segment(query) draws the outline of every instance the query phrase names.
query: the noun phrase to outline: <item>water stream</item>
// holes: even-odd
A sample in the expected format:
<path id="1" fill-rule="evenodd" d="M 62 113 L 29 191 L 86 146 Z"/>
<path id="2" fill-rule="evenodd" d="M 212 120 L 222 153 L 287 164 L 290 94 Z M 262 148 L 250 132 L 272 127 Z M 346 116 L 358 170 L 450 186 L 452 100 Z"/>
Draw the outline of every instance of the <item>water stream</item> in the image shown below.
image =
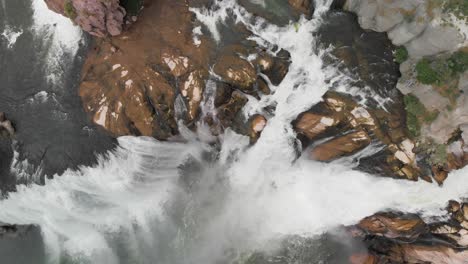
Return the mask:
<path id="1" fill-rule="evenodd" d="M 303 18 L 296 24 L 277 26 L 251 14 L 233 0 L 217 1 L 209 9 L 192 9 L 198 19 L 207 27 L 214 38 L 219 40 L 223 37 L 216 27 L 229 15 L 245 25 L 254 34 L 250 38 L 273 53 L 282 48 L 290 52 L 292 62 L 285 78 L 278 86 L 271 85 L 272 94 L 258 99 L 251 98 L 244 111 L 246 116 L 261 113 L 266 106 L 275 106 L 275 110 L 257 143 L 250 147 L 248 138 L 228 130 L 217 138 L 218 144 L 207 143 L 206 131 L 197 133 L 180 126 L 183 142 L 160 142 L 152 138 L 138 137 L 122 137 L 118 139 L 118 148 L 100 156 L 96 166 L 68 170 L 60 176 L 45 181 L 45 185 L 22 185 L 0 202 L 0 222 L 14 224 L 36 225 L 40 227 L 46 253 L 46 263 L 97 263 L 101 264 L 160 263 L 166 264 L 189 263 L 233 263 L 234 253 L 274 249 L 274 242 L 288 236 L 314 237 L 342 225 L 352 224 L 364 217 L 381 210 L 390 209 L 417 212 L 424 216 L 442 215 L 447 200 L 468 194 L 467 169 L 452 173 L 442 188 L 423 182 L 409 182 L 377 177 L 354 170 L 351 163 L 318 163 L 297 155 L 296 135 L 290 124 L 299 114 L 316 104 L 339 76 L 334 67 L 324 67 L 321 57 L 326 50 L 319 49 L 314 34 L 322 22 L 322 14 L 327 11 L 331 1 L 317 0 L 314 18 L 310 20 Z M 68 52 L 74 52 L 75 46 L 60 42 L 49 47 L 61 47 Z M 205 100 L 205 113 L 212 110 L 210 100 Z M 47 11 L 35 9 L 35 17 Z M 64 21 L 54 20 L 59 30 Z M 55 67 L 54 58 L 48 66 Z M 348 87 L 339 87 L 344 91 L 349 91 Z"/>

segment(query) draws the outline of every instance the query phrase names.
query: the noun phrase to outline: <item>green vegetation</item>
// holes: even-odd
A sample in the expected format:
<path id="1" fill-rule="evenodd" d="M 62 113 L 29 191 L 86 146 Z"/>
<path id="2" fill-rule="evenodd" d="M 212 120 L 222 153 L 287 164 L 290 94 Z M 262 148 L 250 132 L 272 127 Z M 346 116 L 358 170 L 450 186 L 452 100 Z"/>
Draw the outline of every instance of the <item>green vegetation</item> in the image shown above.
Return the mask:
<path id="1" fill-rule="evenodd" d="M 416 66 L 417 80 L 424 84 L 433 85 L 436 90 L 443 96 L 449 99 L 454 104 L 460 93 L 458 89 L 458 83 L 459 75 L 468 69 L 468 51 L 464 50 L 460 50 L 447 57 L 448 56 L 429 59 L 430 58 L 424 58 L 419 61 Z"/>
<path id="2" fill-rule="evenodd" d="M 451 57 L 448 60 L 448 64 L 451 70 L 456 73 L 462 73 L 468 70 L 468 52 L 466 51 L 458 51 L 454 53 L 453 53 Z"/>
<path id="3" fill-rule="evenodd" d="M 468 1 L 466 0 L 445 0 L 442 6 L 444 11 L 453 13 L 456 16 L 460 19 L 467 19 L 468 15 Z"/>
<path id="4" fill-rule="evenodd" d="M 448 158 L 448 155 L 446 149 L 446 145 L 442 144 L 435 144 L 435 146 L 433 148 L 429 158 L 429 162 L 434 165 L 442 165 L 446 163 Z"/>
<path id="5" fill-rule="evenodd" d="M 143 4 L 143 0 L 120 0 L 120 3 L 122 7 L 126 10 L 128 16 L 129 15 L 137 15 L 139 12 Z"/>
<path id="6" fill-rule="evenodd" d="M 435 111 L 433 112 L 429 112 L 416 96 L 412 95 L 413 94 L 409 94 L 404 96 L 404 100 L 405 108 L 407 114 L 406 118 L 406 122 L 407 128 L 411 136 L 415 138 L 420 136 L 421 125 L 424 123 L 431 123 L 436 119 L 440 112 Z"/>
<path id="7" fill-rule="evenodd" d="M 436 71 L 431 67 L 430 62 L 428 59 L 424 58 L 417 63 L 416 67 L 417 77 L 418 81 L 424 84 L 433 84 L 439 81 L 438 75 Z"/>
<path id="8" fill-rule="evenodd" d="M 395 61 L 400 64 L 406 61 L 408 58 L 409 57 L 407 49 L 403 46 L 400 46 L 395 50 L 394 55 Z"/>
<path id="9" fill-rule="evenodd" d="M 433 9 L 438 8 L 443 9 L 441 10 L 445 13 L 450 13 L 454 14 L 457 18 L 463 20 L 468 19 L 468 1 L 464 0 L 429 0 L 429 13 L 433 13 Z"/>
<path id="10" fill-rule="evenodd" d="M 64 12 L 67 17 L 73 20 L 76 18 L 77 14 L 75 9 L 71 1 L 72 0 L 69 0 L 65 2 L 64 7 Z"/>

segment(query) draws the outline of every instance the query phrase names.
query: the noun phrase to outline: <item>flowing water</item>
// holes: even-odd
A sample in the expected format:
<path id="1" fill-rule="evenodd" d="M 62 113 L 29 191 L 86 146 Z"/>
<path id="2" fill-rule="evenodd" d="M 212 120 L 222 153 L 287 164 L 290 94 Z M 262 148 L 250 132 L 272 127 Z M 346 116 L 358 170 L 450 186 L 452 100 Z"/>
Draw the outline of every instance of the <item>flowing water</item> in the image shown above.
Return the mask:
<path id="1" fill-rule="evenodd" d="M 266 106 L 274 106 L 275 110 L 256 144 L 250 147 L 248 138 L 227 130 L 217 140 L 219 144 L 207 144 L 205 132 L 195 133 L 181 126 L 182 142 L 160 142 L 152 138 L 138 137 L 122 137 L 118 139 L 119 148 L 99 156 L 96 166 L 67 171 L 60 176 L 45 181 L 45 185 L 22 185 L 0 202 L 0 222 L 40 227 L 45 249 L 45 259 L 35 263 L 129 263 L 161 263 L 165 264 L 190 263 L 241 263 L 242 254 L 257 251 L 274 251 L 283 238 L 291 237 L 314 238 L 341 225 L 352 224 L 364 217 L 380 210 L 390 209 L 417 212 L 424 216 L 443 214 L 443 207 L 447 200 L 467 195 L 468 181 L 462 180 L 468 174 L 466 169 L 452 173 L 442 188 L 423 182 L 409 182 L 377 177 L 354 170 L 351 162 L 319 163 L 297 155 L 297 149 L 300 145 L 290 124 L 298 115 L 320 101 L 322 95 L 332 86 L 341 85 L 340 91 L 349 91 L 334 68 L 324 66 L 321 58 L 325 51 L 318 48 L 314 34 L 322 22 L 322 14 L 326 12 L 332 1 L 317 0 L 314 18 L 310 20 L 303 18 L 298 22 L 282 26 L 273 25 L 251 14 L 233 0 L 214 1 L 210 9 L 191 9 L 215 40 L 221 41 L 223 37 L 217 26 L 225 21 L 228 16 L 243 24 L 253 33 L 250 38 L 273 53 L 282 48 L 290 52 L 292 62 L 287 75 L 279 86 L 271 85 L 272 95 L 250 100 L 244 111 L 246 116 L 261 113 Z M 313 255 L 308 261 L 288 263 L 324 263 L 319 249 L 310 251 Z M 75 46 L 61 43 L 62 50 L 72 56 Z M 52 60 L 45 69 L 53 70 L 59 60 Z M 210 100 L 205 99 L 204 111 L 210 111 Z M 55 21 L 58 31 L 67 21 Z M 212 94 L 209 81 L 205 95 Z M 37 9 L 34 2 L 35 14 L 46 11 Z M 264 1 L 254 1 L 261 6 Z M 59 34 L 52 39 L 62 39 Z"/>

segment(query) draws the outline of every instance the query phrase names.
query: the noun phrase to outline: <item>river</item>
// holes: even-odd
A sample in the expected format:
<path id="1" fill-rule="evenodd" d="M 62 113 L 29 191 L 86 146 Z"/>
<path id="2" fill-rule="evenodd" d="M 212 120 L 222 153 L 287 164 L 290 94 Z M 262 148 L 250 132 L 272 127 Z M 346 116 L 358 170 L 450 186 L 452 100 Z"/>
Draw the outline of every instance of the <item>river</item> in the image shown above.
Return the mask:
<path id="1" fill-rule="evenodd" d="M 410 182 L 378 177 L 353 169 L 356 164 L 346 162 L 319 163 L 297 155 L 297 141 L 291 123 L 297 116 L 317 103 L 328 89 L 340 84 L 339 90 L 352 92 L 352 88 L 339 81 L 341 73 L 332 65 L 324 66 L 323 55 L 328 51 L 320 46 L 316 34 L 323 22 L 332 1 L 317 0 L 313 19 L 302 18 L 296 23 L 276 25 L 253 15 L 233 0 L 214 1 L 210 9 L 195 9 L 191 10 L 206 27 L 207 33 L 222 42 L 223 34 L 216 25 L 222 24 L 228 16 L 233 16 L 253 33 L 251 39 L 272 52 L 283 49 L 291 53 L 291 63 L 288 74 L 278 86 L 270 85 L 272 95 L 250 100 L 244 111 L 247 115 L 267 106 L 275 106 L 275 110 L 257 143 L 250 147 L 248 138 L 228 130 L 218 138 L 219 144 L 214 145 L 204 141 L 202 136 L 181 126 L 182 142 L 161 142 L 147 137 L 120 137 L 115 148 L 113 139 L 89 123 L 81 108 L 77 93 L 79 71 L 88 42 L 87 37 L 67 20 L 47 10 L 41 0 L 1 1 L 0 30 L 4 37 L 0 37 L 1 85 L 0 105 L 17 127 L 16 142 L 3 142 L 1 151 L 11 159 L 3 165 L 3 177 L 13 191 L 0 201 L 0 223 L 37 226 L 23 236 L 0 244 L 0 254 L 4 263 L 71 263 L 122 264 L 145 263 L 179 264 L 186 263 L 241 263 L 254 252 L 265 252 L 272 255 L 289 252 L 281 258 L 267 259 L 257 263 L 339 263 L 341 256 L 337 251 L 353 246 L 336 234 L 324 238 L 339 226 L 352 224 L 377 211 L 387 209 L 417 212 L 424 216 L 442 215 L 445 201 L 468 194 L 468 181 L 461 180 L 467 173 L 465 169 L 452 173 L 442 188 L 423 182 Z M 38 182 L 34 176 L 38 168 L 45 170 L 37 175 L 61 174 Z"/>

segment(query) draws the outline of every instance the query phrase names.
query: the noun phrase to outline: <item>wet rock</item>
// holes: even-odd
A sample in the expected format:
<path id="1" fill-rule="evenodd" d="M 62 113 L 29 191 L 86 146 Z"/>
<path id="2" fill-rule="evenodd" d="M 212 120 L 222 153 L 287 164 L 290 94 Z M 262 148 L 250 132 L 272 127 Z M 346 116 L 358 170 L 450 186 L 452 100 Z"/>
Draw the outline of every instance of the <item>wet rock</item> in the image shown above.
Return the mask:
<path id="1" fill-rule="evenodd" d="M 444 168 L 437 166 L 433 166 L 432 169 L 434 181 L 435 180 L 439 185 L 443 185 L 443 182 L 447 179 L 448 175 L 448 173 Z"/>
<path id="2" fill-rule="evenodd" d="M 234 91 L 229 101 L 221 106 L 217 109 L 218 113 L 217 117 L 220 121 L 223 130 L 231 126 L 234 130 L 243 134 L 248 134 L 248 129 L 245 129 L 244 125 L 243 120 L 239 120 L 239 116 L 238 115 L 248 100 L 245 95 L 244 95 L 238 91 Z"/>
<path id="3" fill-rule="evenodd" d="M 251 118 L 250 125 L 250 137 L 252 141 L 256 141 L 267 124 L 267 120 L 264 116 L 260 115 L 255 115 Z"/>
<path id="4" fill-rule="evenodd" d="M 349 155 L 353 154 L 362 149 L 370 144 L 371 139 L 365 131 L 360 130 L 360 131 L 353 132 L 346 135 L 335 138 L 317 146 L 311 151 L 311 157 L 316 160 L 323 161 L 330 161 L 336 159 L 340 157 Z"/>
<path id="5" fill-rule="evenodd" d="M 91 116 L 94 122 L 103 127 L 116 136 L 129 135 L 139 135 L 152 136 L 162 140 L 178 133 L 175 115 L 180 112 L 185 113 L 181 118 L 189 124 L 198 117 L 200 103 L 203 98 L 203 94 L 208 73 L 210 41 L 202 36 L 199 43 L 195 44 L 192 35 L 193 26 L 192 21 L 192 15 L 184 2 L 175 2 L 168 0 L 161 1 L 149 1 L 140 16 L 137 24 L 119 36 L 112 38 L 111 42 L 104 40 L 97 40 L 84 65 L 79 93 L 85 109 Z M 181 98 L 179 102 L 175 110 L 176 98 Z M 153 25 L 158 25 L 156 31 Z"/>
<path id="6" fill-rule="evenodd" d="M 418 216 L 413 214 L 409 214 L 395 213 L 390 212 L 388 213 L 378 213 L 372 216 L 365 218 L 359 222 L 358 227 L 365 231 L 368 234 L 376 235 L 381 236 L 388 238 L 395 239 L 397 238 L 402 239 L 412 239 L 416 238 L 423 233 L 427 231 L 427 227 L 423 220 Z"/>
<path id="7" fill-rule="evenodd" d="M 287 74 L 289 70 L 290 60 L 290 53 L 285 50 L 280 50 L 276 55 L 275 57 L 271 57 L 272 63 L 274 64 L 267 65 L 270 67 L 266 67 L 263 69 L 261 69 L 261 72 L 265 74 L 273 85 L 279 85 Z M 261 61 L 258 62 L 261 63 Z"/>
<path id="8" fill-rule="evenodd" d="M 320 115 L 312 113 L 304 113 L 298 120 L 295 126 L 296 131 L 303 134 L 312 140 L 326 131 L 330 127 L 336 126 L 340 121 L 339 119 L 333 116 Z"/>
<path id="9" fill-rule="evenodd" d="M 13 137 L 15 134 L 15 130 L 10 120 L 6 119 L 6 116 L 4 112 L 0 112 L 0 131 L 4 136 Z"/>
<path id="10" fill-rule="evenodd" d="M 257 75 L 256 71 L 254 67 L 251 63 L 244 59 L 239 56 L 227 54 L 223 54 L 223 55 L 219 57 L 217 62 L 214 67 L 214 72 L 222 78 L 226 82 L 239 89 L 243 91 L 252 91 L 254 85 L 257 79 Z"/>
<path id="11" fill-rule="evenodd" d="M 311 12 L 313 7 L 311 1 L 312 0 L 288 0 L 288 2 L 290 5 L 292 7 L 297 11 L 304 14 L 309 15 L 310 15 Z"/>

